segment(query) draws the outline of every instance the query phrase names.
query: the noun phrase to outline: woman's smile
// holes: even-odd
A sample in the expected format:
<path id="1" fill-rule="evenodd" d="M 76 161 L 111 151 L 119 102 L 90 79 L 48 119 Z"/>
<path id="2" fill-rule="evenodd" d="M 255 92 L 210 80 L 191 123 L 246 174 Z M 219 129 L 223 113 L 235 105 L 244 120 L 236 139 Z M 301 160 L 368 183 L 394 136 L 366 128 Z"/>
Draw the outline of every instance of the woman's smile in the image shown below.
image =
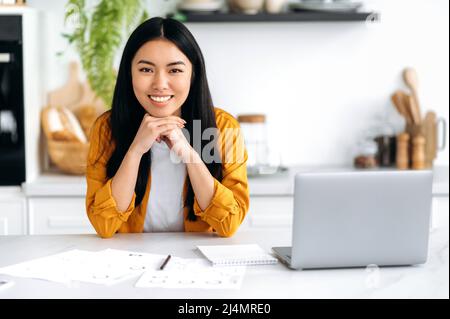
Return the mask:
<path id="1" fill-rule="evenodd" d="M 133 59 L 132 66 L 132 82 L 134 93 L 141 106 L 151 115 L 157 117 L 164 117 L 181 114 L 181 108 L 189 95 L 192 75 L 192 64 L 180 49 L 175 44 L 168 40 L 159 38 L 144 43 L 138 50 Z"/>
<path id="2" fill-rule="evenodd" d="M 149 98 L 152 104 L 159 107 L 167 105 L 169 102 L 175 96 L 173 95 L 158 96 L 156 95 L 148 95 Z"/>

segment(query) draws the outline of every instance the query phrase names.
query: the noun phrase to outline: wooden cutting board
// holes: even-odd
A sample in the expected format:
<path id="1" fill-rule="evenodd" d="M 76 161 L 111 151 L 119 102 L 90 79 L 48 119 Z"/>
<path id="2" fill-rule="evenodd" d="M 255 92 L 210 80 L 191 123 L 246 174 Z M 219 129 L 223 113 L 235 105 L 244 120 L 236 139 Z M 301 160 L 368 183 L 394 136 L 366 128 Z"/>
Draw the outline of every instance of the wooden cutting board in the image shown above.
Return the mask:
<path id="1" fill-rule="evenodd" d="M 69 77 L 67 83 L 63 86 L 55 90 L 48 93 L 48 105 L 57 107 L 61 106 L 69 108 L 71 110 L 73 110 L 72 106 L 76 104 L 81 99 L 83 90 L 83 86 L 79 79 L 79 65 L 75 62 L 71 62 L 69 66 Z"/>
<path id="2" fill-rule="evenodd" d="M 98 98 L 91 88 L 88 82 L 86 82 L 82 84 L 82 93 L 80 99 L 75 103 L 68 107 L 76 112 L 80 107 L 87 106 L 91 106 L 95 107 L 97 115 L 99 115 L 106 111 L 107 109 L 102 99 Z"/>
<path id="3" fill-rule="evenodd" d="M 48 106 L 62 106 L 67 108 L 72 111 L 76 111 L 79 107 L 87 105 L 95 106 L 98 114 L 102 113 L 107 109 L 103 101 L 95 95 L 88 82 L 82 83 L 79 79 L 79 66 L 77 62 L 71 62 L 69 66 L 69 77 L 67 83 L 63 86 L 55 90 L 48 93 Z"/>

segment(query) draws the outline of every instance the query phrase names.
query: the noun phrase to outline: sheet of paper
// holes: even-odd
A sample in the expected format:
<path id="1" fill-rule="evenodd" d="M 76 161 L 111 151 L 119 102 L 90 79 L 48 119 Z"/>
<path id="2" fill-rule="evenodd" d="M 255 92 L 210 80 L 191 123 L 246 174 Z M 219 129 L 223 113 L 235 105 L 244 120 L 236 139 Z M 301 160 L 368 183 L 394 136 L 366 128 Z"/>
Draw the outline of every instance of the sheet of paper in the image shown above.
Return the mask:
<path id="1" fill-rule="evenodd" d="M 168 256 L 129 251 L 109 249 L 95 252 L 75 249 L 62 253 L 40 258 L 9 266 L 0 269 L 0 274 L 45 280 L 66 284 L 70 286 L 74 282 L 84 282 L 105 285 L 112 285 L 145 273 L 136 283 L 136 287 L 192 288 L 219 289 L 239 289 L 245 272 L 245 266 L 220 268 L 214 268 L 206 259 L 186 259 L 173 256 L 163 271 L 158 269 Z"/>
<path id="2" fill-rule="evenodd" d="M 199 258 L 191 259 L 185 259 L 176 257 L 172 257 L 170 261 L 164 270 L 149 270 L 144 273 L 135 284 L 135 287 L 144 288 L 154 287 L 171 288 L 191 288 L 214 289 L 240 289 L 245 271 L 245 266 L 230 267 L 222 268 L 212 267 L 208 261 Z"/>
<path id="3" fill-rule="evenodd" d="M 0 273 L 12 276 L 32 278 L 51 281 L 68 284 L 71 280 L 71 275 L 72 269 L 76 267 L 76 265 L 81 265 L 85 263 L 93 257 L 93 253 L 88 251 L 74 250 L 69 251 L 54 255 L 35 259 L 6 267 L 0 269 Z"/>
<path id="4" fill-rule="evenodd" d="M 157 255 L 107 249 L 107 250 L 94 253 L 90 260 L 86 262 L 80 263 L 75 260 L 71 263 L 77 266 L 72 268 L 70 274 L 71 280 L 98 284 L 111 285 L 141 274 L 145 270 L 158 265 L 165 256 Z"/>
<path id="5" fill-rule="evenodd" d="M 95 252 L 80 250 L 74 250 L 46 257 L 36 259 L 2 268 L 0 268 L 0 273 L 13 276 L 40 279 L 62 283 L 70 285 L 72 281 L 76 281 L 107 285 L 115 284 L 131 277 L 136 276 L 149 269 L 156 269 L 162 262 L 166 256 L 160 255 L 140 253 L 109 249 Z"/>

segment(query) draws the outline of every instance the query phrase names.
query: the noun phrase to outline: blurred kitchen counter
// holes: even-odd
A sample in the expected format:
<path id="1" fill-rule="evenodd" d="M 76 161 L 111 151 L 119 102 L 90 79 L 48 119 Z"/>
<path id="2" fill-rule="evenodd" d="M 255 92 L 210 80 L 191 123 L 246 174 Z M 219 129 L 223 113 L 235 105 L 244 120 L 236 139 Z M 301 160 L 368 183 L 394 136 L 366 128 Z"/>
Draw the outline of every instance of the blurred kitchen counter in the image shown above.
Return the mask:
<path id="1" fill-rule="evenodd" d="M 293 196 L 295 174 L 299 172 L 318 171 L 337 171 L 354 170 L 354 168 L 344 167 L 318 167 L 290 166 L 288 171 L 268 176 L 255 176 L 249 177 L 250 196 Z M 48 196 L 63 196 L 84 197 L 86 193 L 86 184 L 85 177 L 81 176 L 72 176 L 53 173 L 49 173 L 39 176 L 35 181 L 28 183 L 24 183 L 22 187 L 24 195 L 33 197 Z M 449 196 L 449 166 L 435 166 L 433 169 L 434 173 L 433 190 L 432 189 L 433 196 Z"/>
<path id="2" fill-rule="evenodd" d="M 302 172 L 351 171 L 356 171 L 357 169 L 350 167 L 317 167 L 291 166 L 288 171 L 277 175 L 269 176 L 265 176 L 249 177 L 250 194 L 256 196 L 293 196 L 294 190 L 294 178 L 296 173 Z M 433 196 L 449 196 L 449 166 L 435 166 L 433 169 L 433 191 L 432 189 Z M 394 170 L 392 169 L 376 169 L 373 171 L 390 170 Z"/>

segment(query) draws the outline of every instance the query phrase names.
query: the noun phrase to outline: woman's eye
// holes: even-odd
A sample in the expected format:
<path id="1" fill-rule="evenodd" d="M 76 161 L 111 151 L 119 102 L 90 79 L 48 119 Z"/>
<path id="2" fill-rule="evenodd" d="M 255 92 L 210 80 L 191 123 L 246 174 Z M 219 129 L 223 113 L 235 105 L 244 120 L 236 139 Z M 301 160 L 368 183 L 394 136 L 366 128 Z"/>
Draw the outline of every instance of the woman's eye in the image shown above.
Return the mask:
<path id="1" fill-rule="evenodd" d="M 139 69 L 139 71 L 146 73 L 153 72 L 153 70 L 149 68 L 144 67 L 144 68 Z M 172 73 L 181 73 L 184 71 L 180 69 L 173 69 L 169 71 Z"/>
<path id="2" fill-rule="evenodd" d="M 149 68 L 144 68 L 146 67 L 142 68 L 141 67 L 140 71 L 146 73 L 151 72 L 149 71 L 153 71 Z"/>

